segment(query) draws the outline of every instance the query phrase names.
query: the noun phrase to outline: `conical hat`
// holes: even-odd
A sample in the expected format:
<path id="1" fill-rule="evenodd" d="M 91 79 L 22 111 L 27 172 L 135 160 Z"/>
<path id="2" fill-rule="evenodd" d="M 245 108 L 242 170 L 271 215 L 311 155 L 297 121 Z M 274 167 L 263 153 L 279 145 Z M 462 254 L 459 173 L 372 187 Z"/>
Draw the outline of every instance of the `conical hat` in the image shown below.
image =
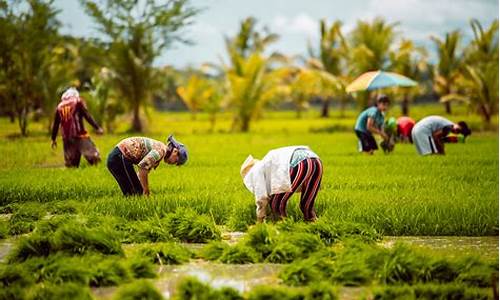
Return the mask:
<path id="1" fill-rule="evenodd" d="M 249 155 L 246 159 L 241 166 L 240 171 L 240 175 L 241 175 L 243 179 L 248 172 L 255 164 L 259 160 L 254 159 L 252 155 Z"/>

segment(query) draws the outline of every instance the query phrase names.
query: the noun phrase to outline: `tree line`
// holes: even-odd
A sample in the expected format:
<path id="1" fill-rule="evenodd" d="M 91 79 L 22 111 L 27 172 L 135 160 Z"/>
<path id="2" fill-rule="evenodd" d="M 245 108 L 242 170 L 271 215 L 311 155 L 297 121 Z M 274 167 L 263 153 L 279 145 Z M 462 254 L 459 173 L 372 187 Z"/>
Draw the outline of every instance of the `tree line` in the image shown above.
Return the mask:
<path id="1" fill-rule="evenodd" d="M 217 63 L 209 62 L 197 69 L 176 70 L 171 67 L 155 67 L 154 60 L 176 43 L 189 43 L 189 25 L 196 21 L 196 15 L 201 11 L 187 0 L 161 1 L 106 0 L 102 1 L 80 0 L 81 6 L 92 19 L 100 33 L 99 38 L 82 38 L 61 34 L 57 11 L 52 0 L 0 0 L 0 113 L 9 116 L 13 122 L 17 121 L 21 135 L 27 135 L 30 120 L 46 120 L 48 128 L 61 91 L 69 85 L 78 86 L 96 117 L 111 132 L 117 116 L 126 114 L 131 116 L 131 130 L 138 132 L 144 131 L 143 119 L 155 98 L 173 98 L 182 100 L 195 118 L 198 111 L 206 111 L 213 129 L 219 111 L 233 111 L 233 130 L 248 131 L 253 120 L 261 115 L 263 110 L 277 103 L 288 102 L 293 103 L 299 118 L 312 99 L 320 99 L 322 104 L 321 116 L 329 117 L 331 104 L 335 100 L 342 111 L 348 103 L 355 103 L 360 109 L 370 105 L 370 92 L 361 92 L 351 95 L 345 93 L 346 85 L 366 71 L 381 70 L 393 71 L 419 81 L 419 87 L 387 90 L 393 98 L 399 100 L 402 115 L 409 115 L 410 104 L 417 95 L 434 93 L 443 104 L 444 112 L 451 113 L 454 100 L 467 103 L 471 111 L 481 115 L 486 125 L 490 124 L 492 115 L 498 114 L 498 19 L 485 27 L 476 20 L 469 21 L 473 39 L 463 46 L 463 33 L 457 30 L 440 37 L 432 36 L 433 49 L 424 49 L 398 33 L 399 23 L 390 23 L 380 17 L 369 21 L 359 20 L 351 31 L 346 33 L 341 22 L 318 21 L 319 39 L 303 46 L 308 54 L 290 57 L 278 52 L 270 53 L 269 46 L 280 38 L 252 17 L 241 21 L 237 34 L 225 37 L 225 58 Z M 438 62 L 432 64 L 429 51 L 434 51 Z"/>

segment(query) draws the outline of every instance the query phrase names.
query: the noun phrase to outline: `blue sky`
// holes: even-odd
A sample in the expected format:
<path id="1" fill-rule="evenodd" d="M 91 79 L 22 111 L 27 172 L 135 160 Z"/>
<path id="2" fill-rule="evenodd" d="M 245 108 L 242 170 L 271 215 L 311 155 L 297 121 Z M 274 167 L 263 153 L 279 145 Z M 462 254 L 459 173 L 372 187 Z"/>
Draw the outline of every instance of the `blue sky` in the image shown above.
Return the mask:
<path id="1" fill-rule="evenodd" d="M 307 52 L 308 40 L 314 46 L 318 39 L 318 21 L 323 18 L 328 21 L 341 20 L 344 24 L 343 31 L 347 33 L 355 26 L 357 20 L 370 20 L 380 15 L 390 22 L 399 22 L 398 30 L 401 37 L 410 38 L 418 44 L 428 47 L 432 54 L 433 50 L 429 36 L 441 36 L 448 31 L 459 29 L 470 38 L 471 32 L 468 21 L 472 18 L 478 18 L 485 27 L 498 17 L 498 1 L 489 0 L 319 0 L 194 0 L 192 6 L 205 8 L 194 20 L 194 24 L 185 29 L 185 33 L 188 38 L 195 42 L 194 46 L 178 44 L 165 51 L 155 64 L 162 65 L 169 64 L 177 67 L 198 66 L 205 62 L 219 62 L 220 57 L 224 57 L 224 36 L 234 34 L 238 28 L 240 21 L 248 16 L 257 17 L 260 26 L 266 26 L 280 35 L 280 40 L 269 50 L 277 50 L 288 55 L 303 54 Z M 63 25 L 62 32 L 80 36 L 93 36 L 97 34 L 91 19 L 85 15 L 78 0 L 56 0 L 55 4 L 61 11 L 59 18 Z"/>

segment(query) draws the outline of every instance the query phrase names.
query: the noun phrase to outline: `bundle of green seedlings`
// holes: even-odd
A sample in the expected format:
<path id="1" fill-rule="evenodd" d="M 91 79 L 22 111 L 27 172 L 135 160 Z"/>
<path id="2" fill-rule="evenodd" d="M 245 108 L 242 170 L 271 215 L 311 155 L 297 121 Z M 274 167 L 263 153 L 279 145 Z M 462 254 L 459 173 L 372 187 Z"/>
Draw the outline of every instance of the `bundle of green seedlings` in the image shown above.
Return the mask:
<path id="1" fill-rule="evenodd" d="M 346 225 L 334 224 L 330 224 L 323 220 L 312 224 L 290 221 L 284 221 L 276 225 L 264 224 L 258 224 L 250 229 L 244 239 L 235 245 L 231 246 L 224 242 L 219 241 L 211 242 L 201 250 L 201 257 L 208 260 L 217 260 L 224 263 L 236 263 L 240 264 L 261 262 L 276 263 L 290 263 L 298 259 L 305 258 L 314 253 L 326 247 L 343 239 L 356 236 L 356 238 L 366 242 L 372 242 L 380 239 L 380 235 L 374 230 L 363 225 L 352 224 Z"/>
<path id="2" fill-rule="evenodd" d="M 81 204 L 71 200 L 65 201 L 56 201 L 45 204 L 37 202 L 15 203 L 11 203 L 0 208 L 0 213 L 6 215 L 0 221 L 0 239 L 10 236 L 25 234 L 33 231 L 37 227 L 37 223 L 54 216 L 66 216 L 69 220 L 70 215 L 77 213 Z"/>
<path id="3" fill-rule="evenodd" d="M 189 261 L 194 255 L 190 250 L 183 246 L 179 244 L 170 242 L 171 243 L 158 243 L 154 244 L 142 245 L 136 250 L 135 256 L 145 258 L 148 262 L 162 265 L 176 265 L 185 263 Z"/>
<path id="4" fill-rule="evenodd" d="M 151 282 L 144 280 L 138 280 L 131 283 L 121 286 L 115 294 L 113 299 L 118 300 L 136 300 L 140 299 L 155 300 L 162 300 L 164 299 L 162 295 L 158 290 Z"/>
<path id="5" fill-rule="evenodd" d="M 77 291 L 81 291 L 82 295 L 87 293 L 86 287 L 115 286 L 139 278 L 156 278 L 156 271 L 153 263 L 150 258 L 142 256 L 132 256 L 125 259 L 119 236 L 112 229 L 105 227 L 90 227 L 80 220 L 72 220 L 67 216 L 59 216 L 41 221 L 33 233 L 20 238 L 8 256 L 7 263 L 0 265 L 0 299 L 11 298 L 11 294 L 18 294 L 21 299 L 64 299 L 48 295 L 52 290 L 48 290 L 47 286 L 55 286 L 54 295 L 69 293 L 66 289 L 70 284 L 82 286 Z M 76 296 L 70 299 L 80 299 Z"/>
<path id="6" fill-rule="evenodd" d="M 318 299 L 333 300 L 337 299 L 337 290 L 328 283 L 322 283 L 314 284 L 306 288 L 293 288 L 281 286 L 258 286 L 243 294 L 234 289 L 229 287 L 213 288 L 209 284 L 204 283 L 193 277 L 186 277 L 179 283 L 175 292 L 174 299 L 179 300 L 190 300 L 194 299 L 205 300 L 242 300 L 246 299 L 251 300 L 309 300 Z"/>
<path id="7" fill-rule="evenodd" d="M 18 285 L 18 286 L 0 289 L 0 299 L 5 300 L 57 300 L 64 299 L 93 300 L 90 289 L 87 287 L 72 283 L 57 284 L 47 283 L 41 283 L 28 287 Z"/>
<path id="8" fill-rule="evenodd" d="M 169 213 L 161 217 L 157 216 L 144 220 L 132 222 L 120 217 L 94 214 L 86 215 L 72 214 L 79 211 L 80 206 L 72 201 L 53 202 L 48 206 L 38 203 L 12 204 L 2 207 L 4 212 L 11 214 L 10 218 L 0 219 L 0 239 L 13 235 L 17 235 L 31 232 L 35 229 L 39 232 L 51 232 L 68 221 L 77 220 L 89 228 L 105 228 L 110 231 L 114 231 L 116 235 L 120 237 L 121 242 L 128 243 L 162 242 L 171 241 L 176 241 L 192 243 L 205 243 L 209 241 L 221 239 L 221 234 L 211 217 L 204 215 L 198 215 L 194 210 L 186 208 L 179 208 L 173 213 Z"/>
<path id="9" fill-rule="evenodd" d="M 414 300 L 419 299 L 423 300 L 446 299 L 477 300 L 493 300 L 494 298 L 492 290 L 486 289 L 473 288 L 458 284 L 419 284 L 411 286 L 406 285 L 398 286 L 386 286 L 378 288 L 373 292 L 373 300 L 390 300 L 397 299 Z"/>
<path id="10" fill-rule="evenodd" d="M 34 230 L 36 222 L 41 219 L 45 216 L 46 212 L 43 205 L 35 202 L 36 203 L 14 204 L 3 208 L 3 211 L 7 213 L 12 213 L 8 221 L 8 235 L 18 235 L 28 233 Z"/>
<path id="11" fill-rule="evenodd" d="M 194 210 L 185 208 L 179 208 L 173 213 L 169 213 L 162 217 L 156 216 L 146 220 L 133 222 L 128 225 L 121 228 L 123 235 L 123 241 L 127 243 L 161 242 L 172 241 L 177 241 L 191 243 L 206 243 L 213 240 L 221 240 L 221 235 L 220 231 L 216 226 L 214 221 L 208 215 L 198 215 Z"/>
<path id="12" fill-rule="evenodd" d="M 72 286 L 78 286 L 78 291 L 87 291 L 89 287 L 115 286 L 132 280 L 136 278 L 151 278 L 157 276 L 151 263 L 134 259 L 123 262 L 122 257 L 105 256 L 94 254 L 89 254 L 77 257 L 57 254 L 42 258 L 31 258 L 21 263 L 15 263 L 0 265 L 0 299 L 31 299 L 31 294 L 64 293 L 71 293 Z M 43 296 L 38 299 L 80 299 L 77 297 L 63 298 Z M 11 298 L 14 293 L 17 298 Z M 67 287 L 70 291 L 65 292 Z"/>
<path id="13" fill-rule="evenodd" d="M 475 257 L 467 256 L 452 259 L 419 251 L 403 244 L 398 244 L 391 249 L 387 249 L 371 244 L 362 243 L 358 241 L 344 241 L 341 246 L 322 250 L 305 259 L 299 260 L 285 267 L 279 276 L 285 284 L 292 286 L 306 286 L 312 283 L 325 281 L 345 286 L 358 286 L 374 284 L 395 286 L 399 285 L 440 284 L 451 284 L 460 285 L 465 288 L 475 290 L 482 288 L 483 292 L 492 288 L 493 278 L 498 278 L 497 264 L 483 261 Z M 448 291 L 444 287 L 436 292 L 442 291 L 444 296 Z"/>

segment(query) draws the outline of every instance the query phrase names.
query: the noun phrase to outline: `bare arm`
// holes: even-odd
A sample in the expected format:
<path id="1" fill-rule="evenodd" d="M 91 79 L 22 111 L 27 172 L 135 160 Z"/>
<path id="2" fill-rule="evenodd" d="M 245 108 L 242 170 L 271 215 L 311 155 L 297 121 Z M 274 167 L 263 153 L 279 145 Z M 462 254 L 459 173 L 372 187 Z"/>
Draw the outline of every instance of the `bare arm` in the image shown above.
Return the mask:
<path id="1" fill-rule="evenodd" d="M 149 171 L 145 169 L 141 168 L 139 168 L 138 175 L 141 185 L 143 189 L 143 194 L 149 196 L 150 193 L 149 188 L 148 179 L 148 175 Z"/>
<path id="2" fill-rule="evenodd" d="M 54 121 L 52 129 L 52 137 L 51 135 L 52 143 L 52 148 L 54 148 L 57 146 L 56 141 L 57 136 L 60 124 L 60 116 L 57 110 L 56 111 Z"/>
<path id="3" fill-rule="evenodd" d="M 257 221 L 258 223 L 262 223 L 264 220 L 266 216 L 266 210 L 269 200 L 267 197 L 264 197 L 257 200 L 256 199 L 256 204 L 257 208 L 256 209 Z"/>
<path id="4" fill-rule="evenodd" d="M 369 117 L 367 121 L 367 129 L 373 134 L 377 134 L 381 136 L 385 139 L 388 139 L 387 135 L 382 130 L 378 129 L 375 125 L 374 119 Z"/>
<path id="5" fill-rule="evenodd" d="M 80 110 L 83 116 L 94 128 L 98 133 L 102 133 L 102 129 L 93 118 L 90 114 L 87 108 L 83 99 L 81 99 L 80 103 L 79 101 L 80 106 Z"/>

